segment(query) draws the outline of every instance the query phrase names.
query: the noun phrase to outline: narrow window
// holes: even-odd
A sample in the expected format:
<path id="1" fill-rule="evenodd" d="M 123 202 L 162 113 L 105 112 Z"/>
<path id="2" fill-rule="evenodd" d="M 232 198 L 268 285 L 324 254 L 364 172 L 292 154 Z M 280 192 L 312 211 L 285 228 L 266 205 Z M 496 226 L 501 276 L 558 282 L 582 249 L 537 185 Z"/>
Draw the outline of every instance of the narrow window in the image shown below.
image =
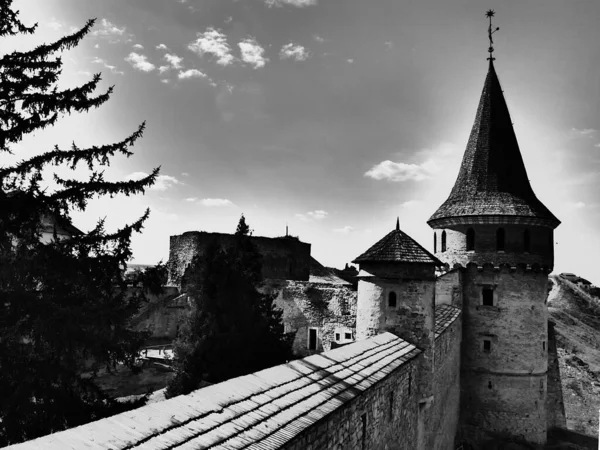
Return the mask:
<path id="1" fill-rule="evenodd" d="M 545 351 L 546 349 L 546 343 L 544 340 L 542 343 L 543 350 Z"/>
<path id="2" fill-rule="evenodd" d="M 493 288 L 489 287 L 484 287 L 482 290 L 482 305 L 485 306 L 494 306 L 493 297 Z"/>
<path id="3" fill-rule="evenodd" d="M 335 340 L 338 341 L 340 340 L 340 333 L 335 333 Z"/>
<path id="4" fill-rule="evenodd" d="M 412 379 L 412 373 L 409 373 L 408 382 L 408 393 L 409 397 L 411 395 Z"/>
<path id="5" fill-rule="evenodd" d="M 484 352 L 488 353 L 491 352 L 491 341 L 489 340 L 484 340 L 483 343 L 483 348 Z"/>
<path id="6" fill-rule="evenodd" d="M 315 328 L 310 328 L 309 331 L 309 336 L 308 349 L 311 350 L 316 350 L 317 348 L 317 329 Z"/>
<path id="7" fill-rule="evenodd" d="M 391 307 L 396 307 L 397 303 L 397 296 L 395 292 L 390 292 L 388 295 L 388 306 Z"/>
<path id="8" fill-rule="evenodd" d="M 492 383 L 490 380 L 488 383 L 488 389 L 492 389 L 493 388 Z"/>
<path id="9" fill-rule="evenodd" d="M 344 337 L 346 338 L 344 339 L 350 339 L 351 341 L 352 337 L 352 334 L 350 333 L 345 333 Z"/>
<path id="10" fill-rule="evenodd" d="M 366 447 L 366 436 L 367 424 L 367 420 L 366 413 L 365 413 L 361 415 L 362 435 L 362 449 L 364 450 Z"/>
<path id="11" fill-rule="evenodd" d="M 474 250 L 475 242 L 475 231 L 471 228 L 470 227 L 467 231 L 466 240 L 467 240 L 466 245 L 466 250 L 468 251 L 472 251 Z"/>
<path id="12" fill-rule="evenodd" d="M 437 251 L 437 236 L 435 232 L 434 233 L 434 237 L 433 235 L 434 239 L 434 253 L 438 252 Z"/>
<path id="13" fill-rule="evenodd" d="M 544 381 L 542 380 L 540 380 L 540 389 L 539 387 L 540 392 L 542 392 L 543 394 L 544 388 Z"/>
<path id="14" fill-rule="evenodd" d="M 523 240 L 524 252 L 525 252 L 529 253 L 530 251 L 531 244 L 530 243 L 530 234 L 529 230 L 525 230 L 523 234 Z"/>
<path id="15" fill-rule="evenodd" d="M 497 251 L 504 251 L 505 249 L 505 232 L 503 228 L 499 228 L 496 233 L 496 243 Z"/>
<path id="16" fill-rule="evenodd" d="M 389 394 L 389 419 L 391 420 L 393 419 L 394 411 L 394 393 L 392 390 Z"/>
<path id="17" fill-rule="evenodd" d="M 442 233 L 441 242 L 441 252 L 445 252 L 446 250 L 446 232 L 445 229 Z"/>

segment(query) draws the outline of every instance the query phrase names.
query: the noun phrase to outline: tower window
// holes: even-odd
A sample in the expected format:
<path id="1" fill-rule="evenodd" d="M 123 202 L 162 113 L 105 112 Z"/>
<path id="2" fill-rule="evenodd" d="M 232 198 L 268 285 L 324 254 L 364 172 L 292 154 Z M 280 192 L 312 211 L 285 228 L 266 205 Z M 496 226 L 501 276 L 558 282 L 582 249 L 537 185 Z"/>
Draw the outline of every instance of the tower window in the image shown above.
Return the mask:
<path id="1" fill-rule="evenodd" d="M 441 252 L 445 252 L 446 250 L 446 232 L 445 229 L 442 233 L 441 238 Z"/>
<path id="2" fill-rule="evenodd" d="M 351 340 L 352 338 L 352 334 L 350 333 L 345 333 L 344 335 L 344 339 L 347 340 Z"/>
<path id="3" fill-rule="evenodd" d="M 397 305 L 397 296 L 395 292 L 390 292 L 388 295 L 388 306 L 391 307 L 396 307 Z"/>
<path id="4" fill-rule="evenodd" d="M 504 251 L 505 249 L 505 231 L 503 228 L 499 228 L 496 233 L 496 250 L 499 251 Z"/>
<path id="5" fill-rule="evenodd" d="M 361 442 L 362 440 L 362 448 L 363 450 L 366 448 L 366 444 L 367 420 L 366 413 L 361 415 L 362 433 L 362 437 Z"/>
<path id="6" fill-rule="evenodd" d="M 523 234 L 523 240 L 524 252 L 525 252 L 529 253 L 530 251 L 531 246 L 530 239 L 530 234 L 529 230 L 525 230 Z"/>
<path id="7" fill-rule="evenodd" d="M 340 340 L 340 333 L 335 333 L 335 340 L 338 341 Z"/>
<path id="8" fill-rule="evenodd" d="M 546 349 L 546 343 L 544 340 L 542 343 L 543 350 L 545 351 Z"/>
<path id="9" fill-rule="evenodd" d="M 483 351 L 487 353 L 490 353 L 491 351 L 491 340 L 484 340 L 483 343 Z"/>
<path id="10" fill-rule="evenodd" d="M 482 290 L 482 305 L 485 306 L 494 306 L 494 292 L 493 288 L 489 287 L 484 287 Z"/>
<path id="11" fill-rule="evenodd" d="M 490 380 L 488 383 L 488 389 L 492 389 L 493 387 L 492 383 Z"/>
<path id="12" fill-rule="evenodd" d="M 390 420 L 393 419 L 394 407 L 394 392 L 392 391 L 390 391 L 389 396 L 389 416 Z"/>
<path id="13" fill-rule="evenodd" d="M 317 329 L 315 328 L 309 328 L 308 332 L 308 350 L 316 350 L 317 348 Z"/>
<path id="14" fill-rule="evenodd" d="M 474 250 L 475 242 L 475 233 L 474 229 L 470 228 L 467 230 L 466 239 L 466 250 L 468 251 L 472 251 Z"/>
<path id="15" fill-rule="evenodd" d="M 437 251 L 437 236 L 435 232 L 434 233 L 434 253 L 438 252 Z"/>

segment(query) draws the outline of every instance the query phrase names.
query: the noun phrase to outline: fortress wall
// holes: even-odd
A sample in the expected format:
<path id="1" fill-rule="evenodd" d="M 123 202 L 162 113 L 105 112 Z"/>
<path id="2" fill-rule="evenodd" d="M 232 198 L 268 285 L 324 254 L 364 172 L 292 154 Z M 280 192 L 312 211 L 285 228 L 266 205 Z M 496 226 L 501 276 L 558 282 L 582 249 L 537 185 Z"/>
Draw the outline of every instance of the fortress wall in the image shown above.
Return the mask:
<path id="1" fill-rule="evenodd" d="M 301 433 L 281 448 L 285 450 L 383 450 L 414 450 L 418 437 L 418 409 L 414 381 L 418 357 L 399 367 L 382 380 L 345 405 L 339 408 Z M 393 406 L 390 411 L 390 399 L 393 391 Z M 363 414 L 367 420 L 363 428 Z"/>
<path id="2" fill-rule="evenodd" d="M 433 403 L 430 408 L 430 416 L 428 421 L 429 431 L 427 449 L 436 450 L 454 450 L 454 441 L 458 426 L 460 399 L 460 350 L 462 335 L 462 318 L 459 317 L 440 335 L 435 340 L 435 351 L 434 355 L 435 371 L 433 381 L 433 390 L 434 396 Z"/>
<path id="3" fill-rule="evenodd" d="M 460 269 L 454 269 L 438 277 L 435 284 L 435 305 L 446 304 L 456 306 L 460 308 L 462 307 L 462 278 Z"/>
<path id="4" fill-rule="evenodd" d="M 548 365 L 547 388 L 546 410 L 547 412 L 547 429 L 558 428 L 567 428 L 564 402 L 556 343 L 554 326 L 552 322 L 548 322 Z"/>
<path id="5" fill-rule="evenodd" d="M 348 287 L 342 286 L 285 280 L 281 281 L 270 280 L 264 288 L 277 296 L 273 303 L 284 312 L 282 319 L 286 333 L 294 332 L 293 351 L 296 356 L 305 356 L 330 350 L 334 341 L 336 329 L 352 332 L 352 339 L 355 339 L 357 292 Z M 308 349 L 308 329 L 312 327 L 317 328 L 317 348 L 314 352 Z"/>
<path id="6" fill-rule="evenodd" d="M 272 238 L 251 236 L 252 241 L 257 247 L 263 258 L 262 265 L 262 278 L 285 279 L 308 281 L 310 270 L 310 253 L 311 245 L 300 241 L 294 238 Z M 168 285 L 180 286 L 186 269 L 196 255 L 203 253 L 211 242 L 217 241 L 224 247 L 233 245 L 235 238 L 233 234 L 198 232 L 187 232 L 183 234 L 170 237 L 170 243 L 169 260 L 167 265 L 169 272 Z"/>

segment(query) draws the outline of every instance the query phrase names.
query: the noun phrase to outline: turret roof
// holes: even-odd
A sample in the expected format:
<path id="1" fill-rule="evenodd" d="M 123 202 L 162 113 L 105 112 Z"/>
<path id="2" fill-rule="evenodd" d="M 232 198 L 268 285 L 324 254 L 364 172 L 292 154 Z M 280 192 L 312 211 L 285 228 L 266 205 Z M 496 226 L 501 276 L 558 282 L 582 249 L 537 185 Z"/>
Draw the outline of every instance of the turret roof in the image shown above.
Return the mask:
<path id="1" fill-rule="evenodd" d="M 519 148 L 506 102 L 492 60 L 490 60 L 489 68 L 473 126 L 456 182 L 448 198 L 429 219 L 428 224 L 440 219 L 467 216 L 517 216 L 542 219 L 555 228 L 560 222 L 537 198 L 531 187 Z"/>

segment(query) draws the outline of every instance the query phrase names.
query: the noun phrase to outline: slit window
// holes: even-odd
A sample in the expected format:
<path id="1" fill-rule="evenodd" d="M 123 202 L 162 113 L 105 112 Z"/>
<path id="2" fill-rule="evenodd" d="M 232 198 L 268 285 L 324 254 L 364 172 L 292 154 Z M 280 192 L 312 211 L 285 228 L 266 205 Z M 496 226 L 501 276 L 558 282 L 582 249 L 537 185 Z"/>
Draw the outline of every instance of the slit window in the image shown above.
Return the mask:
<path id="1" fill-rule="evenodd" d="M 394 393 L 392 390 L 389 395 L 389 416 L 390 420 L 392 420 L 394 415 Z"/>
<path id="2" fill-rule="evenodd" d="M 308 349 L 311 350 L 316 350 L 317 348 L 317 329 L 315 328 L 311 328 L 309 329 L 308 342 Z"/>
<path id="3" fill-rule="evenodd" d="M 362 440 L 361 438 L 362 444 L 362 449 L 364 450 L 366 447 L 366 442 L 367 420 L 366 413 L 365 413 L 361 415 L 362 435 Z"/>
<path id="4" fill-rule="evenodd" d="M 543 350 L 545 351 L 546 349 L 546 343 L 544 340 L 542 343 Z"/>
<path id="5" fill-rule="evenodd" d="M 523 234 L 523 240 L 524 252 L 525 252 L 529 253 L 531 247 L 530 234 L 529 230 L 525 230 Z"/>
<path id="6" fill-rule="evenodd" d="M 445 229 L 442 233 L 441 238 L 441 252 L 445 252 L 446 250 L 446 232 Z"/>
<path id="7" fill-rule="evenodd" d="M 475 232 L 473 228 L 469 228 L 467 231 L 466 238 L 466 250 L 468 251 L 472 251 L 474 250 L 475 242 Z"/>
<path id="8" fill-rule="evenodd" d="M 388 295 L 388 306 L 391 307 L 396 307 L 397 305 L 397 296 L 395 292 L 390 292 Z"/>
<path id="9" fill-rule="evenodd" d="M 494 306 L 494 292 L 493 288 L 489 287 L 484 287 L 482 290 L 482 305 L 485 306 Z"/>
<path id="10" fill-rule="evenodd" d="M 496 233 L 496 247 L 497 251 L 504 251 L 505 249 L 505 231 L 503 228 L 499 228 Z"/>
<path id="11" fill-rule="evenodd" d="M 434 250 L 434 253 L 437 253 L 437 235 L 434 231 L 434 248 L 433 246 Z"/>
<path id="12" fill-rule="evenodd" d="M 484 340 L 483 343 L 483 351 L 487 353 L 490 353 L 491 351 L 491 340 Z"/>

